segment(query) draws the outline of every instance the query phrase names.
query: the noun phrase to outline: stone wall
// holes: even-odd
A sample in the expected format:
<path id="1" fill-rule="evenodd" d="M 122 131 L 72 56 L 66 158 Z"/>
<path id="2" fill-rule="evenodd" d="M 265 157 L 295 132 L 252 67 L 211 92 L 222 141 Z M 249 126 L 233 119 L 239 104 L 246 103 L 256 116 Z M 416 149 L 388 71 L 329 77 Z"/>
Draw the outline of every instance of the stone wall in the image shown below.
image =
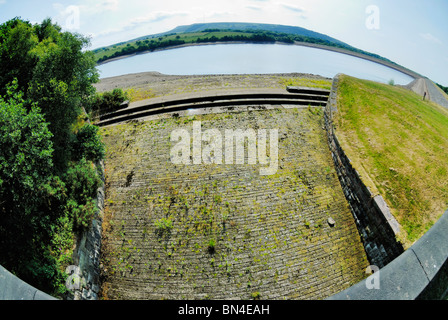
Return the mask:
<path id="1" fill-rule="evenodd" d="M 379 195 L 373 196 L 369 189 L 365 186 L 358 172 L 353 167 L 340 145 L 332 123 L 334 115 L 337 111 L 337 93 L 339 74 L 334 79 L 329 101 L 325 111 L 325 123 L 330 147 L 341 185 L 348 200 L 358 228 L 362 237 L 367 256 L 373 265 L 380 267 L 372 275 L 349 288 L 330 297 L 330 300 L 398 300 L 429 299 L 448 299 L 448 211 L 446 211 L 433 227 L 412 246 L 408 250 L 404 251 L 402 246 L 396 239 L 400 226 L 391 214 L 383 198 Z"/>
<path id="2" fill-rule="evenodd" d="M 325 112 L 325 125 L 328 137 L 328 141 L 339 179 L 345 195 L 348 201 L 363 242 L 366 253 L 371 264 L 381 268 L 385 266 L 403 252 L 403 246 L 395 239 L 400 227 L 398 223 L 392 215 L 384 199 L 379 195 L 373 195 L 368 188 L 364 184 L 359 174 L 353 166 L 341 146 L 337 137 L 333 124 L 333 116 L 337 111 L 337 95 L 339 75 L 333 79 L 333 85 Z"/>

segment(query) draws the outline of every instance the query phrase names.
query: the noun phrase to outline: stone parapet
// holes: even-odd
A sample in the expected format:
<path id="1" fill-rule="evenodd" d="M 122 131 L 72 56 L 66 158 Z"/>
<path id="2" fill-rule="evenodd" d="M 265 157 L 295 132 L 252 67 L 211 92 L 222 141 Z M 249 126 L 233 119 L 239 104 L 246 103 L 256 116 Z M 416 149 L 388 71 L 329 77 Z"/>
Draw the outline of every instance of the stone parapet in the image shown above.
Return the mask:
<path id="1" fill-rule="evenodd" d="M 55 298 L 37 289 L 23 281 L 8 271 L 4 267 L 0 266 L 0 300 L 56 300 Z"/>
<path id="2" fill-rule="evenodd" d="M 329 300 L 403 300 L 426 299 L 446 299 L 448 294 L 448 209 L 431 229 L 420 238 L 415 244 L 386 266 L 364 280 L 341 292 L 330 297 Z"/>

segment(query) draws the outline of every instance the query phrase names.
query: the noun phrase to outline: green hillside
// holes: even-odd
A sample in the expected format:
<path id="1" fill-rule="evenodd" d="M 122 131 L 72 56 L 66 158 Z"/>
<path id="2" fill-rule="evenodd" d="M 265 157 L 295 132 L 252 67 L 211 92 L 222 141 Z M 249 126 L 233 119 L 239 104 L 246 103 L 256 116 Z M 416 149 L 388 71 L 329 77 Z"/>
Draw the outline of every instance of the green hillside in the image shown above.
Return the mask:
<path id="1" fill-rule="evenodd" d="M 184 26 L 177 27 L 168 33 L 181 33 L 202 32 L 208 29 L 230 30 L 251 31 L 267 31 L 277 33 L 283 33 L 293 35 L 298 35 L 322 40 L 331 42 L 342 45 L 348 46 L 348 45 L 338 40 L 323 34 L 312 31 L 304 28 L 293 26 L 270 24 L 248 23 L 201 23 Z"/>
<path id="2" fill-rule="evenodd" d="M 448 207 L 448 185 L 447 181 L 448 169 L 448 111 L 435 103 L 422 100 L 421 96 L 402 88 L 343 76 L 340 82 L 338 93 L 338 112 L 336 117 L 337 133 L 341 143 L 352 163 L 372 192 L 383 196 L 404 232 L 401 239 L 406 245 L 410 245 L 427 231 L 438 218 Z"/>

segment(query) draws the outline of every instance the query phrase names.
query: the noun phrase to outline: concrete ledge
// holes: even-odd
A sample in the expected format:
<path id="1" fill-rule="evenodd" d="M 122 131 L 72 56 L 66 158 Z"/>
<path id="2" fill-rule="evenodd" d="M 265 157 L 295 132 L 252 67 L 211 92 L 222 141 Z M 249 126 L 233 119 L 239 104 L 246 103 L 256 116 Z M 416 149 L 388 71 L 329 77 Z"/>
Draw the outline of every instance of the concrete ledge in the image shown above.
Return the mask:
<path id="1" fill-rule="evenodd" d="M 57 299 L 33 287 L 12 274 L 7 270 L 4 267 L 0 266 L 0 300 L 57 300 Z"/>
<path id="2" fill-rule="evenodd" d="M 108 113 L 101 114 L 98 119 L 97 126 L 103 126 L 119 122 L 131 120 L 151 115 L 192 109 L 257 104 L 290 104 L 306 106 L 325 106 L 328 100 L 329 90 L 313 88 L 294 87 L 294 92 L 286 91 L 283 89 L 277 89 L 263 90 L 257 89 L 241 91 L 239 90 L 214 90 L 203 93 L 195 93 L 171 95 L 167 97 L 157 97 L 131 103 L 128 108 L 123 109 Z"/>
<path id="3" fill-rule="evenodd" d="M 448 209 L 431 229 L 425 234 L 411 247 L 390 263 L 366 279 L 343 291 L 328 298 L 328 300 L 402 300 L 425 299 L 445 299 L 448 293 Z M 378 286 L 374 287 L 375 281 Z"/>
<path id="4" fill-rule="evenodd" d="M 400 226 L 396 219 L 395 218 L 391 213 L 389 208 L 381 195 L 373 196 L 374 204 L 383 215 L 389 225 L 392 229 L 395 235 L 397 235 L 400 231 Z"/>

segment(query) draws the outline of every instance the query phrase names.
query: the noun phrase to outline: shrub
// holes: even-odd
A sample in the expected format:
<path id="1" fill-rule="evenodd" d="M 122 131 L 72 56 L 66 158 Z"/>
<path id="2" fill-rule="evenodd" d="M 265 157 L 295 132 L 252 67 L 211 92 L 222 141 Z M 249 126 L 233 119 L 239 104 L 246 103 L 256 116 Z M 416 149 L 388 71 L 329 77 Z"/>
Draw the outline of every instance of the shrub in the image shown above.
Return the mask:
<path id="1" fill-rule="evenodd" d="M 129 100 L 127 95 L 121 88 L 117 88 L 112 91 L 105 92 L 101 94 L 97 94 L 91 98 L 89 103 L 86 106 L 86 111 L 95 115 L 97 115 L 117 110 L 124 101 Z"/>
<path id="2" fill-rule="evenodd" d="M 70 199 L 67 203 L 67 209 L 70 213 L 72 217 L 73 221 L 73 225 L 75 229 L 84 229 L 88 227 L 93 219 L 95 212 L 96 208 L 94 199 L 90 198 L 91 199 L 87 199 L 85 204 L 77 204 L 76 200 Z"/>
<path id="3" fill-rule="evenodd" d="M 73 150 L 72 157 L 77 161 L 83 158 L 92 161 L 98 161 L 104 158 L 105 154 L 105 148 L 100 136 L 98 133 L 98 127 L 90 124 L 86 124 L 77 131 L 73 145 Z"/>
<path id="4" fill-rule="evenodd" d="M 88 227 L 95 213 L 95 204 L 94 200 L 97 194 L 97 190 L 100 184 L 100 180 L 97 174 L 95 167 L 92 162 L 91 162 L 83 158 L 78 162 L 72 163 L 67 171 L 65 176 L 68 199 L 66 207 L 72 219 L 75 229 L 82 229 Z"/>
<path id="5" fill-rule="evenodd" d="M 251 293 L 252 298 L 255 300 L 259 300 L 261 295 L 260 292 L 256 291 L 258 292 L 255 292 Z"/>

